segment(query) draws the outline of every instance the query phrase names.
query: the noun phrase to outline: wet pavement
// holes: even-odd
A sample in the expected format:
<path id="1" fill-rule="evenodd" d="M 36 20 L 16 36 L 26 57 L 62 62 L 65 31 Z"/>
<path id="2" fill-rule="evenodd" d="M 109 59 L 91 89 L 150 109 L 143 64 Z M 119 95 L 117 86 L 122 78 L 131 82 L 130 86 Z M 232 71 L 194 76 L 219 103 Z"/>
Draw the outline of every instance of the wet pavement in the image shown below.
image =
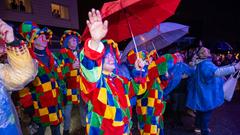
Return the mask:
<path id="1" fill-rule="evenodd" d="M 211 121 L 210 123 L 211 135 L 240 135 L 240 91 L 236 92 L 231 102 L 226 102 L 220 107 L 213 112 Z M 168 119 L 165 119 L 165 135 L 195 135 L 197 134 L 193 132 L 194 117 L 192 117 L 188 115 L 184 115 L 182 118 L 183 126 L 172 126 L 170 122 L 168 122 Z M 81 128 L 80 127 L 80 120 L 78 107 L 74 107 L 72 114 L 71 131 L 70 129 L 71 135 L 82 135 L 83 133 Z M 46 135 L 51 135 L 49 128 L 48 128 L 45 134 Z M 24 135 L 28 135 L 28 134 L 24 128 L 25 126 L 23 127 Z M 133 135 L 137 135 L 136 129 L 135 131 L 134 129 L 133 134 Z M 61 132 L 63 128 L 63 125 L 61 125 Z"/>
<path id="2" fill-rule="evenodd" d="M 236 91 L 234 96 L 231 102 L 227 102 L 227 101 L 220 107 L 215 110 L 212 115 L 212 118 L 210 122 L 211 135 L 240 135 L 240 92 L 238 91 Z M 194 118 L 189 116 L 183 116 L 182 120 L 183 122 L 183 126 L 181 127 L 173 127 L 168 123 L 166 123 L 165 135 L 193 135 L 197 134 L 193 132 L 192 129 L 192 128 L 194 124 Z"/>

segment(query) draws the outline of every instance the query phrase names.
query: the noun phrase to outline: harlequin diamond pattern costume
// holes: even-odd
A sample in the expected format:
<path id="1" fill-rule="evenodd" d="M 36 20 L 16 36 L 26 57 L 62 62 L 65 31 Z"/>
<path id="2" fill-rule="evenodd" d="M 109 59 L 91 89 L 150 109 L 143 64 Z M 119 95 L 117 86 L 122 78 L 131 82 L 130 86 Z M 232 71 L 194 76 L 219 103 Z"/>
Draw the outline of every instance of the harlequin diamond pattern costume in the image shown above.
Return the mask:
<path id="1" fill-rule="evenodd" d="M 57 57 L 61 60 L 63 64 L 62 71 L 63 72 L 66 83 L 66 88 L 67 86 L 66 92 L 65 90 L 63 94 L 64 96 L 64 104 L 79 104 L 80 100 L 80 70 L 78 69 L 74 69 L 73 67 L 73 63 L 77 60 L 79 60 L 80 47 L 79 46 L 81 41 L 81 37 L 79 33 L 75 31 L 70 30 L 66 30 L 61 38 L 60 43 L 63 47 Z M 72 39 L 72 37 L 77 39 L 77 42 L 78 44 L 75 50 L 70 50 L 68 46 L 68 42 L 71 37 Z"/>
<path id="2" fill-rule="evenodd" d="M 33 121 L 40 125 L 45 127 L 46 126 L 53 125 L 55 126 L 61 123 L 63 119 L 62 114 L 62 106 L 61 91 L 61 87 L 64 87 L 64 82 L 62 81 L 63 77 L 61 71 L 61 67 L 60 69 L 61 62 L 55 58 L 48 48 L 46 46 L 46 49 L 42 55 L 47 57 L 47 58 L 49 62 L 47 66 L 37 55 L 39 55 L 34 51 L 33 42 L 39 35 L 44 34 L 49 37 L 47 39 L 48 41 L 51 37 L 52 33 L 49 29 L 45 28 L 44 29 L 34 28 L 29 34 L 31 35 L 29 40 L 28 38 L 29 44 L 29 50 L 33 58 L 37 60 L 38 62 L 38 73 L 35 79 L 25 88 L 21 91 L 20 92 L 20 96 L 22 105 L 27 108 L 28 107 L 33 106 L 34 110 L 33 119 Z M 24 23 L 21 25 L 25 25 Z"/>
<path id="3" fill-rule="evenodd" d="M 144 93 L 146 88 L 145 85 L 145 78 L 140 78 L 147 74 L 144 71 L 141 77 L 139 73 L 138 82 L 130 81 L 123 77 L 117 75 L 117 69 L 113 73 L 107 74 L 103 73 L 102 69 L 103 61 L 104 56 L 108 53 L 112 53 L 115 58 L 115 64 L 117 64 L 117 60 L 119 63 L 119 58 L 120 54 L 118 50 L 117 44 L 110 40 L 103 41 L 105 46 L 103 51 L 99 52 L 93 50 L 88 47 L 89 40 L 87 40 L 82 51 L 80 55 L 81 68 L 83 77 L 81 79 L 82 83 L 81 88 L 84 93 L 88 98 L 87 126 L 87 134 L 92 135 L 99 135 L 101 134 L 108 135 L 112 134 L 117 135 L 130 134 L 131 120 L 131 107 L 136 101 L 136 97 L 134 96 Z M 135 69 L 133 69 L 135 73 L 140 72 Z"/>
<path id="4" fill-rule="evenodd" d="M 147 83 L 147 89 L 146 93 L 145 93 L 138 98 L 137 102 L 136 109 L 138 116 L 138 122 L 140 130 L 140 134 L 143 135 L 147 134 L 150 135 L 162 135 L 164 134 L 163 127 L 164 127 L 163 122 L 163 115 L 166 105 L 164 100 L 163 102 L 163 89 L 167 86 L 168 82 L 166 76 L 168 69 L 172 67 L 177 61 L 177 57 L 175 55 L 171 54 L 166 54 L 158 58 L 156 56 L 156 52 L 155 50 L 151 52 L 150 53 L 148 57 L 152 57 L 153 61 L 149 64 L 148 68 Z M 137 55 L 133 50 L 129 52 L 128 57 L 128 61 L 131 61 L 130 62 L 135 60 Z M 141 52 L 138 52 L 138 56 L 142 56 Z"/>

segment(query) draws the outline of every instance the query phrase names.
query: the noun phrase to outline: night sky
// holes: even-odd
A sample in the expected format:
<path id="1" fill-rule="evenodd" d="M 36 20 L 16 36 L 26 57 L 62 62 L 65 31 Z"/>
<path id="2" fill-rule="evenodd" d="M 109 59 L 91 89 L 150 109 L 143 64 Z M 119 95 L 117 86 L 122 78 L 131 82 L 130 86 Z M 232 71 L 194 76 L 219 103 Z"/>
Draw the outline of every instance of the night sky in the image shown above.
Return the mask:
<path id="1" fill-rule="evenodd" d="M 239 5 L 237 0 L 227 0 L 229 1 L 223 0 L 181 0 L 180 6 L 178 8 L 174 16 L 170 17 L 167 21 L 178 22 L 190 26 L 190 31 L 189 36 L 193 36 L 204 40 L 207 46 L 213 45 L 216 41 L 226 41 L 230 43 L 235 49 L 240 49 L 240 10 Z M 79 14 L 80 28 L 80 32 L 84 32 L 83 31 L 86 25 L 85 20 L 86 22 L 88 11 L 92 8 L 100 9 L 104 2 L 110 1 L 112 0 L 79 0 Z"/>

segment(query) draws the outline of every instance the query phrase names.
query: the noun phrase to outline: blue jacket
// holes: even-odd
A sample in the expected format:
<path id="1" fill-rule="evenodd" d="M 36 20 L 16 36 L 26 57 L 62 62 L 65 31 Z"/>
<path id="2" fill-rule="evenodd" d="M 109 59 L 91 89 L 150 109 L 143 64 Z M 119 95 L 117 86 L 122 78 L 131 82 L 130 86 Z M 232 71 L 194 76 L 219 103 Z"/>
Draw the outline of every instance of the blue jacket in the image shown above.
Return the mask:
<path id="1" fill-rule="evenodd" d="M 169 82 L 167 86 L 164 90 L 164 97 L 167 97 L 168 94 L 178 86 L 181 81 L 183 73 L 184 74 L 186 74 L 188 76 L 192 76 L 192 75 L 194 71 L 194 69 L 193 69 L 186 64 L 182 62 L 179 62 L 171 68 L 168 72 L 170 76 Z"/>
<path id="2" fill-rule="evenodd" d="M 1 80 L 0 81 L 0 134 L 3 135 L 11 135 L 9 134 L 16 135 L 20 135 L 22 134 L 20 125 L 18 121 L 18 119 L 14 106 L 8 93 Z"/>
<path id="3" fill-rule="evenodd" d="M 216 108 L 223 104 L 224 100 L 223 85 L 224 82 L 222 78 L 213 76 L 215 72 L 218 68 L 218 67 L 214 65 L 210 59 L 206 59 L 198 64 L 196 69 L 194 73 L 190 79 L 188 87 L 187 106 L 188 107 L 194 110 L 205 111 L 211 110 Z"/>

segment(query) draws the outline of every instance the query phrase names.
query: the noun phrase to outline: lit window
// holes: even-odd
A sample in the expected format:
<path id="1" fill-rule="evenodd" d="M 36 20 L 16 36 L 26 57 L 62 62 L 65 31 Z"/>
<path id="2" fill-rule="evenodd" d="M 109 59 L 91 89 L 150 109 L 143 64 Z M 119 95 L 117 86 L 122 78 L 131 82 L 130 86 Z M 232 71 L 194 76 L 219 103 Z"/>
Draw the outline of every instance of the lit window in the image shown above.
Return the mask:
<path id="1" fill-rule="evenodd" d="M 69 19 L 69 14 L 68 7 L 53 3 L 51 5 L 52 16 L 58 18 L 65 19 Z"/>
<path id="2" fill-rule="evenodd" d="M 31 5 L 31 0 L 5 0 L 6 7 L 11 10 L 19 12 L 24 12 L 31 13 L 32 10 Z"/>

